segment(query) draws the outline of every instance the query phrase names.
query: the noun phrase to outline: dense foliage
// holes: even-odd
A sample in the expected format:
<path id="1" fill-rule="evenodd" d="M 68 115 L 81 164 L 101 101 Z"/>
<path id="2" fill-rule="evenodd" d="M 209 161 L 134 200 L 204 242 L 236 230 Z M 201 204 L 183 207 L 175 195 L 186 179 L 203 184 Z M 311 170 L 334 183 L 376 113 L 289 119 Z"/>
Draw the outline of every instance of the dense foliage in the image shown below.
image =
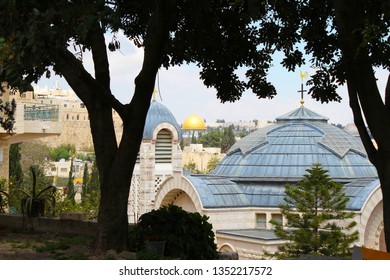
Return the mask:
<path id="1" fill-rule="evenodd" d="M 133 242 L 138 249 L 142 249 L 145 242 L 152 241 L 165 241 L 165 256 L 183 259 L 192 259 L 196 260 L 205 259 L 217 259 L 217 253 L 212 226 L 208 221 L 208 216 L 203 216 L 196 212 L 192 213 L 184 211 L 182 208 L 172 205 L 168 205 L 144 214 L 139 218 L 139 222 L 136 227 L 136 236 Z"/>
<path id="2" fill-rule="evenodd" d="M 54 148 L 50 149 L 50 158 L 54 161 L 59 161 L 62 159 L 69 160 L 71 157 L 75 155 L 76 149 L 74 145 L 70 144 L 63 144 Z"/>
<path id="3" fill-rule="evenodd" d="M 314 164 L 312 168 L 308 169 L 303 179 L 293 186 L 289 184 L 285 186 L 285 190 L 286 196 L 283 204 L 279 205 L 283 214 L 287 220 L 286 226 L 276 221 L 271 221 L 275 226 L 275 234 L 288 242 L 280 246 L 274 256 L 278 258 L 294 258 L 305 255 L 340 256 L 342 257 L 351 256 L 351 246 L 358 238 L 358 231 L 352 231 L 356 224 L 356 222 L 352 220 L 355 214 L 346 210 L 347 203 L 349 199 L 345 194 L 343 185 L 332 181 L 328 175 L 328 171 L 323 169 L 320 164 Z"/>
<path id="4" fill-rule="evenodd" d="M 200 136 L 198 140 L 196 142 L 201 144 L 205 147 L 220 147 L 222 153 L 226 153 L 230 148 L 236 141 L 236 139 L 232 127 L 226 127 L 228 128 L 218 129 L 213 129 Z"/>

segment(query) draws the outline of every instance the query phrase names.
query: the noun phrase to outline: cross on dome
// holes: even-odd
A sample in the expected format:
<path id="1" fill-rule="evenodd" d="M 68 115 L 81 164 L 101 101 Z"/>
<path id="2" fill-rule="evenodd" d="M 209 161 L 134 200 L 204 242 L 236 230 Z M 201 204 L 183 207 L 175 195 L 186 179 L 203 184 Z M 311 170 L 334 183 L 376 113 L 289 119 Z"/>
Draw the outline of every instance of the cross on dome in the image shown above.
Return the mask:
<path id="1" fill-rule="evenodd" d="M 301 93 L 301 98 L 300 102 L 303 107 L 304 102 L 303 93 L 307 91 L 303 89 L 303 80 L 307 78 L 308 77 L 308 73 L 306 72 L 302 72 L 302 70 L 300 70 L 301 84 L 301 89 L 297 91 Z"/>

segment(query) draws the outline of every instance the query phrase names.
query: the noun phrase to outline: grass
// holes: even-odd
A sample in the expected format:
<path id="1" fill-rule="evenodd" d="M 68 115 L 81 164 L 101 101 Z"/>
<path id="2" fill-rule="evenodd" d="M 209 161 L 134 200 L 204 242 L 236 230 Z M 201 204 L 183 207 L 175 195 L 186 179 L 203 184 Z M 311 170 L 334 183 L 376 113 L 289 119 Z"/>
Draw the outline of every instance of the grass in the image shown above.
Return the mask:
<path id="1" fill-rule="evenodd" d="M 88 259 L 88 256 L 83 252 L 76 251 L 69 253 L 65 251 L 76 246 L 81 245 L 85 246 L 86 244 L 90 244 L 91 238 L 84 236 L 73 236 L 71 237 L 60 237 L 54 240 L 48 240 L 43 242 L 43 245 L 39 246 L 35 246 L 35 250 L 39 253 L 48 252 L 52 255 L 53 258 L 63 260 L 65 259 L 82 260 Z"/>
<path id="2" fill-rule="evenodd" d="M 76 260 L 95 259 L 96 257 L 90 249 L 90 246 L 92 241 L 92 237 L 60 234 L 33 234 L 29 233 L 25 234 L 21 233 L 14 233 L 0 232 L 0 259 L 12 259 L 13 255 L 17 256 L 16 259 L 43 259 L 66 260 Z"/>
<path id="3" fill-rule="evenodd" d="M 16 241 L 12 240 L 9 242 L 12 249 L 23 249 L 30 248 L 32 246 L 31 241 Z"/>

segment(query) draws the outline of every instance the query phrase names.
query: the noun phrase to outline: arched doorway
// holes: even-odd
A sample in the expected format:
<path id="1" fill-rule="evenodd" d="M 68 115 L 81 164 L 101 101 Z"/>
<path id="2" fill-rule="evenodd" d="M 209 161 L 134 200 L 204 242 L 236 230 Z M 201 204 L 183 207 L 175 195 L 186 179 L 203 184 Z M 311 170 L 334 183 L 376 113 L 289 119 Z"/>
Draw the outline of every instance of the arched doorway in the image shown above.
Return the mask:
<path id="1" fill-rule="evenodd" d="M 190 197 L 185 191 L 178 189 L 174 189 L 169 192 L 166 196 L 161 205 L 161 206 L 165 206 L 169 204 L 172 204 L 180 207 L 184 210 L 188 212 L 196 212 L 196 210 L 195 205 Z"/>

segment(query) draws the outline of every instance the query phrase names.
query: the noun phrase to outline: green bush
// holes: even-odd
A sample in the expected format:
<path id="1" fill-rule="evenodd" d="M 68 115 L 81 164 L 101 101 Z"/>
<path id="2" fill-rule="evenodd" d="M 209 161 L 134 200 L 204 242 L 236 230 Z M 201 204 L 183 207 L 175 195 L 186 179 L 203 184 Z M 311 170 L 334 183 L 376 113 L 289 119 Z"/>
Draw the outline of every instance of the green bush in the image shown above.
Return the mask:
<path id="1" fill-rule="evenodd" d="M 0 213 L 4 213 L 8 206 L 9 193 L 8 195 L 7 190 L 6 183 L 7 185 L 7 183 L 6 179 L 2 178 L 0 180 Z"/>
<path id="2" fill-rule="evenodd" d="M 144 214 L 140 218 L 135 230 L 136 234 L 131 243 L 138 249 L 142 249 L 145 241 L 149 241 L 161 240 L 165 241 L 165 256 L 170 257 L 184 259 L 217 259 L 217 248 L 214 239 L 214 233 L 212 229 L 212 225 L 208 222 L 208 217 L 200 215 L 198 212 L 190 213 L 177 206 L 172 205 L 168 205 Z"/>

